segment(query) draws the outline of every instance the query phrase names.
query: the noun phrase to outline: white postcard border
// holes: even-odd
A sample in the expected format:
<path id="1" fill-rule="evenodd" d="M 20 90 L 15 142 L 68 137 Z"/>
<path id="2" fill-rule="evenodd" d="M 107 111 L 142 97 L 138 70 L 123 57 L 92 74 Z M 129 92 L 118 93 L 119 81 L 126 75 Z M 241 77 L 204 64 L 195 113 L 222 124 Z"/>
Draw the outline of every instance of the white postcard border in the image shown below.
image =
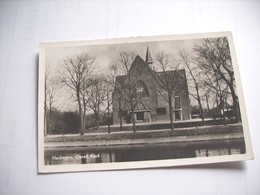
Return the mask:
<path id="1" fill-rule="evenodd" d="M 134 169 L 160 167 L 168 167 L 186 165 L 204 164 L 213 163 L 237 161 L 253 159 L 253 153 L 249 130 L 249 126 L 245 106 L 239 70 L 235 53 L 234 43 L 231 32 L 218 32 L 216 33 L 186 34 L 187 35 L 171 35 L 147 37 L 122 38 L 116 39 L 95 40 L 85 41 L 59 42 L 40 43 L 39 62 L 39 68 L 38 99 L 38 172 L 41 173 L 67 172 L 84 171 L 109 170 Z M 240 105 L 242 121 L 243 121 L 243 130 L 246 148 L 246 153 L 242 154 L 226 156 L 214 156 L 210 157 L 188 158 L 183 159 L 161 160 L 149 161 L 127 162 L 102 163 L 98 164 L 88 164 L 84 165 L 80 164 L 76 165 L 44 165 L 44 124 L 43 120 L 44 114 L 44 83 L 45 61 L 45 49 L 51 47 L 68 47 L 88 45 L 111 44 L 126 43 L 155 41 L 178 40 L 196 39 L 205 38 L 221 37 L 223 36 L 227 36 L 229 41 L 235 76 Z"/>

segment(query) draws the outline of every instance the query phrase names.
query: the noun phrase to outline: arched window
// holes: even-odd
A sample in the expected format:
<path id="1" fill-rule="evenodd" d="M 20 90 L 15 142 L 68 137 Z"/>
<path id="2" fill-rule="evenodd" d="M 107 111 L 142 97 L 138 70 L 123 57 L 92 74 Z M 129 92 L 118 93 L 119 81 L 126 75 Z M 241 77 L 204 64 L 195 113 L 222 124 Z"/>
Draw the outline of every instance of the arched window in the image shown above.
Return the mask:
<path id="1" fill-rule="evenodd" d="M 149 92 L 144 82 L 140 80 L 138 82 L 137 80 L 136 88 L 136 92 L 138 96 L 145 97 L 149 97 Z"/>

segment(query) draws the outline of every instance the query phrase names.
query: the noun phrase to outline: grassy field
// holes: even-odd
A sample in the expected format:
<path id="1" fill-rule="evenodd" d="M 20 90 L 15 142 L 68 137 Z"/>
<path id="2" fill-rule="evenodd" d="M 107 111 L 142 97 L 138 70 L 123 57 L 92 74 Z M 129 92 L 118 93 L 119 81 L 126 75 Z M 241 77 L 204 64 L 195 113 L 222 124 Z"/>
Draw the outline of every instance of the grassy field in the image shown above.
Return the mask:
<path id="1" fill-rule="evenodd" d="M 205 126 L 196 128 L 196 127 L 184 129 L 169 130 L 169 129 L 155 131 L 155 130 L 150 131 L 146 130 L 133 133 L 128 131 L 112 133 L 109 134 L 107 133 L 88 134 L 82 135 L 69 135 L 49 136 L 45 137 L 45 143 L 52 142 L 77 142 L 98 141 L 102 141 L 106 140 L 109 141 L 113 140 L 117 140 L 132 139 L 130 140 L 138 139 L 161 138 L 165 137 L 182 136 L 191 136 L 210 135 L 214 136 L 215 135 L 220 135 L 227 134 L 225 135 L 236 133 L 243 133 L 242 125 L 240 124 L 231 124 L 233 125 L 229 125 L 225 126 L 223 125 L 209 126 Z"/>
<path id="2" fill-rule="evenodd" d="M 215 119 L 217 120 L 211 119 L 207 119 L 204 121 L 204 125 L 203 122 L 200 120 L 178 121 L 174 121 L 174 127 L 177 128 L 183 128 L 196 127 L 209 126 L 220 125 L 224 124 L 224 120 L 222 119 Z M 144 130 L 152 130 L 165 129 L 169 129 L 171 128 L 171 124 L 168 122 L 153 123 L 155 122 L 151 123 L 136 123 L 136 129 L 137 131 Z M 100 126 L 99 130 L 98 130 L 95 128 L 86 129 L 86 132 L 84 133 L 93 133 L 97 132 L 102 133 L 106 133 L 108 127 L 106 126 Z M 123 124 L 122 129 L 122 131 L 132 131 L 132 124 Z M 120 132 L 120 128 L 119 125 L 112 125 L 111 128 L 111 132 Z M 231 120 L 228 119 L 226 120 L 227 124 L 231 124 L 235 121 Z"/>

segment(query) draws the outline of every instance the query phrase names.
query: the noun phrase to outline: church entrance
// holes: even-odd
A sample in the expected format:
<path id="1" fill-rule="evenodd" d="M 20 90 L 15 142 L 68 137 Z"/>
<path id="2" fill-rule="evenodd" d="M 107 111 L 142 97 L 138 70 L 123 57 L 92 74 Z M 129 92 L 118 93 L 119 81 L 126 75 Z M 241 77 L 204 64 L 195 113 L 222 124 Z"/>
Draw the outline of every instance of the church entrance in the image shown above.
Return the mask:
<path id="1" fill-rule="evenodd" d="M 137 121 L 141 121 L 139 120 L 144 121 L 144 112 L 138 112 L 137 114 L 136 112 L 136 117 Z"/>

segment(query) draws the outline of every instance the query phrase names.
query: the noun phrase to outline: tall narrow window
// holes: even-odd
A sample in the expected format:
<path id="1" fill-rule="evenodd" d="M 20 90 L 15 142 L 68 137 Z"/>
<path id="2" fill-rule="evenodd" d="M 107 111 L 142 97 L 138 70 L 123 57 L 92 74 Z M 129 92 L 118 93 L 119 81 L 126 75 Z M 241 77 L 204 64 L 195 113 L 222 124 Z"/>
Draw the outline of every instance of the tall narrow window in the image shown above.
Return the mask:
<path id="1" fill-rule="evenodd" d="M 173 108 L 177 109 L 181 109 L 181 107 L 180 96 L 175 96 L 175 107 Z"/>

